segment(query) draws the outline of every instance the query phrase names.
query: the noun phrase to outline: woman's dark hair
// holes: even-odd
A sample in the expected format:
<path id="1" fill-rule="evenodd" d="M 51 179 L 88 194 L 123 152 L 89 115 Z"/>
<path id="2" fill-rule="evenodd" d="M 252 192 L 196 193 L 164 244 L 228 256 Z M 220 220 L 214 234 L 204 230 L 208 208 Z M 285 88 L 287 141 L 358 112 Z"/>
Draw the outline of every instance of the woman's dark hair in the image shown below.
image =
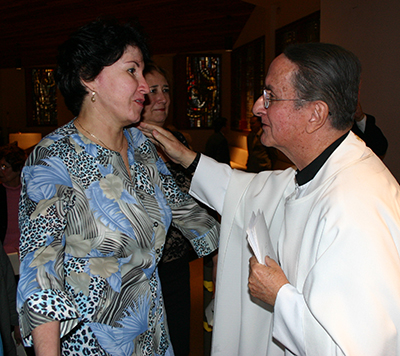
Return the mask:
<path id="1" fill-rule="evenodd" d="M 164 76 L 168 83 L 169 83 L 169 80 L 167 72 L 162 68 L 153 62 L 148 62 L 150 63 L 147 63 L 144 69 L 143 74 L 144 75 L 148 74 L 152 72 L 157 72 L 163 76 Z"/>
<path id="2" fill-rule="evenodd" d="M 26 154 L 24 150 L 17 146 L 16 141 L 15 143 L 11 143 L 4 146 L 0 147 L 0 159 L 4 158 L 7 163 L 11 165 L 12 170 L 15 172 L 19 172 L 21 171 L 26 159 Z"/>
<path id="3" fill-rule="evenodd" d="M 148 62 L 150 57 L 145 35 L 138 26 L 133 27 L 131 24 L 120 24 L 114 19 L 99 19 L 82 27 L 72 34 L 69 39 L 60 46 L 57 60 L 58 64 L 55 73 L 55 79 L 62 94 L 68 108 L 74 115 L 78 115 L 81 109 L 84 97 L 88 94 L 86 87 L 82 84 L 81 79 L 87 81 L 93 80 L 97 77 L 104 67 L 109 66 L 119 60 L 128 46 L 133 46 L 138 48 L 142 52 L 144 63 Z"/>
<path id="4" fill-rule="evenodd" d="M 292 76 L 294 86 L 297 92 L 298 98 L 308 101 L 315 101 L 319 100 L 323 101 L 328 105 L 330 114 L 331 125 L 338 130 L 344 130 L 352 127 L 358 99 L 358 95 L 361 72 L 361 64 L 358 58 L 351 52 L 337 45 L 323 43 L 292 44 L 284 50 L 284 54 L 287 58 L 298 66 L 298 70 Z"/>

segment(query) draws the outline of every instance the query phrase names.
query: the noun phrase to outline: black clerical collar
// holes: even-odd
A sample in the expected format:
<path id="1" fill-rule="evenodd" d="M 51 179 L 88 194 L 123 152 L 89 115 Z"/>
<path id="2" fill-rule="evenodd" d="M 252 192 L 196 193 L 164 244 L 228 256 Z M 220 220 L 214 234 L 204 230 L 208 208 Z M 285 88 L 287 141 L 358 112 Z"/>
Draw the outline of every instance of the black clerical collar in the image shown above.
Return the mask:
<path id="1" fill-rule="evenodd" d="M 313 161 L 302 170 L 301 171 L 297 170 L 296 180 L 299 186 L 303 185 L 307 183 L 312 180 L 328 159 L 330 156 L 336 149 L 344 140 L 347 136 L 349 132 L 347 132 L 328 147 Z"/>

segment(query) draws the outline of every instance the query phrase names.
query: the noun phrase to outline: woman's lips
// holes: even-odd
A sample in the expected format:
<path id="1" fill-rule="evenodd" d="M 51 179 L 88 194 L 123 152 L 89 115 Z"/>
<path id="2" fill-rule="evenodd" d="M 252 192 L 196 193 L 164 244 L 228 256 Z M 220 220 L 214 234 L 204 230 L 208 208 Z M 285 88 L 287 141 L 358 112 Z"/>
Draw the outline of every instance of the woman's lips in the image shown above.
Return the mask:
<path id="1" fill-rule="evenodd" d="M 136 102 L 136 103 L 143 108 L 144 106 L 144 100 L 138 99 L 134 101 Z"/>

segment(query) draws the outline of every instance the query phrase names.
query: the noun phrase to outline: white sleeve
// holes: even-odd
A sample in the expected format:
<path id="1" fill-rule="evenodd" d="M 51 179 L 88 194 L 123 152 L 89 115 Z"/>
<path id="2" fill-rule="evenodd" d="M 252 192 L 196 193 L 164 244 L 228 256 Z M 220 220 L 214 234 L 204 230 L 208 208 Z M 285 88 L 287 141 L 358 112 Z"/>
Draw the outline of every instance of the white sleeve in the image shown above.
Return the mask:
<path id="1" fill-rule="evenodd" d="M 306 306 L 305 301 L 302 294 L 298 292 L 295 287 L 288 283 L 281 287 L 278 293 L 274 309 L 274 318 L 273 337 L 283 344 L 288 349 L 294 354 L 301 356 L 306 355 L 303 322 L 303 316 Z"/>
<path id="2" fill-rule="evenodd" d="M 226 164 L 220 163 L 202 154 L 193 177 L 189 193 L 195 198 L 221 214 L 225 196 L 232 172 L 232 168 Z"/>

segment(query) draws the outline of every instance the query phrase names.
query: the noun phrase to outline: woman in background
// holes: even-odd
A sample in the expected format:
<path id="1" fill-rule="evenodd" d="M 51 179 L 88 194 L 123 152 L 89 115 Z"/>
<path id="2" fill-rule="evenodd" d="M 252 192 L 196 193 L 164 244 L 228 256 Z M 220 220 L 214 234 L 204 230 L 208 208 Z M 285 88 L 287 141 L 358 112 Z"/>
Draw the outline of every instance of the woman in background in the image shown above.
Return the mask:
<path id="1" fill-rule="evenodd" d="M 190 277 L 189 256 L 190 246 L 187 240 L 179 230 L 171 226 L 167 234 L 165 246 L 162 258 L 159 264 L 159 272 L 167 315 L 167 320 L 173 347 L 176 356 L 188 356 L 190 349 Z M 150 89 L 146 99 L 145 105 L 142 115 L 142 121 L 163 127 L 168 115 L 170 103 L 170 88 L 164 71 L 154 64 L 148 64 L 145 69 L 145 77 Z M 181 166 L 174 163 L 168 159 L 161 149 L 157 148 L 158 153 L 165 163 L 179 187 L 183 192 L 187 193 L 190 187 L 191 175 L 184 170 Z M 188 147 L 188 144 L 185 138 L 180 132 L 174 131 L 173 134 L 184 144 Z"/>
<path id="2" fill-rule="evenodd" d="M 20 174 L 26 159 L 26 151 L 17 146 L 17 141 L 0 147 L 0 240 L 8 261 L 8 254 L 19 253 L 19 248 L 20 234 L 18 222 L 18 210 L 21 187 Z M 14 276 L 14 272 L 12 269 L 13 284 L 9 278 L 3 278 L 2 282 L 7 284 L 5 287 L 2 283 L 0 288 L 2 296 L 0 305 L 5 306 L 0 309 L 0 324 L 11 326 L 14 333 L 14 339 L 18 346 L 22 343 L 15 303 L 16 295 L 16 282 L 19 278 L 19 274 Z M 33 347 L 25 347 L 25 352 L 28 356 L 35 355 Z M 9 293 L 9 298 L 10 308 L 5 307 L 7 304 L 2 293 L 6 291 Z M 15 347 L 14 343 L 10 343 L 7 336 L 3 342 L 9 347 Z M 6 355 L 10 355 L 17 354 L 17 350 L 12 352 L 7 350 Z M 6 324 L 12 319 L 12 325 Z M 10 293 L 14 293 L 11 298 Z M 15 258 L 19 259 L 16 254 Z"/>
<path id="3" fill-rule="evenodd" d="M 29 343 L 33 341 L 37 355 L 173 355 L 167 327 L 157 266 L 162 254 L 166 234 L 171 222 L 183 232 L 199 255 L 206 255 L 216 249 L 219 227 L 188 195 L 181 192 L 150 141 L 136 128 L 124 129 L 139 121 L 149 88 L 143 76 L 143 70 L 149 57 L 147 47 L 142 34 L 132 26 L 99 20 L 86 25 L 73 34 L 60 48 L 56 80 L 67 106 L 76 118 L 43 139 L 29 157 L 22 173 L 22 187 L 20 209 L 21 253 L 21 274 L 17 300 L 23 337 Z"/>
<path id="4" fill-rule="evenodd" d="M 18 224 L 18 206 L 21 188 L 21 184 L 20 177 L 22 168 L 25 162 L 26 156 L 24 150 L 18 147 L 16 143 L 12 143 L 7 145 L 0 147 L 0 229 L 0 239 L 3 244 L 4 249 L 7 254 L 11 253 L 18 252 L 19 248 L 19 242 L 20 234 Z"/>
<path id="5" fill-rule="evenodd" d="M 0 322 L 0 336 L 3 345 L 0 344 L 0 355 L 3 355 L 3 351 L 5 356 L 17 356 L 17 352 L 15 342 L 19 344 L 21 341 L 18 323 L 18 317 L 16 309 L 16 285 L 14 271 L 10 261 L 4 250 L 1 241 L 0 243 Z M 13 339 L 12 332 L 14 332 L 14 341 Z"/>

